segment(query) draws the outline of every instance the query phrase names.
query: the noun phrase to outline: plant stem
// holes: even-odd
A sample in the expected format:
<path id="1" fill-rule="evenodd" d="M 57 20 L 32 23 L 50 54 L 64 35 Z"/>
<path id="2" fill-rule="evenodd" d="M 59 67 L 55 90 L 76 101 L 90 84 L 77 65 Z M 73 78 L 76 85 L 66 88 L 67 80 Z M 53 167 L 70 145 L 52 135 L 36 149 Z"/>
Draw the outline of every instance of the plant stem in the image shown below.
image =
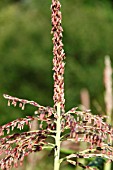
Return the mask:
<path id="1" fill-rule="evenodd" d="M 54 170 L 59 170 L 60 166 L 60 141 L 61 127 L 61 123 L 60 119 L 61 121 L 60 114 L 61 114 L 60 111 L 60 103 L 57 103 L 57 116 L 56 127 L 56 131 L 55 144 L 56 148 L 55 146 L 54 160 Z"/>
<path id="2" fill-rule="evenodd" d="M 105 88 L 105 96 L 106 112 L 108 117 L 107 122 L 108 124 L 112 125 L 112 114 L 113 106 L 112 101 L 113 103 L 112 88 L 112 70 L 110 58 L 111 57 L 107 56 L 105 58 L 105 67 L 104 74 L 104 78 L 105 82 L 104 80 Z M 104 167 L 104 170 L 111 170 L 111 162 L 107 163 L 106 163 Z M 108 142 L 113 145 L 112 141 L 112 140 Z"/>

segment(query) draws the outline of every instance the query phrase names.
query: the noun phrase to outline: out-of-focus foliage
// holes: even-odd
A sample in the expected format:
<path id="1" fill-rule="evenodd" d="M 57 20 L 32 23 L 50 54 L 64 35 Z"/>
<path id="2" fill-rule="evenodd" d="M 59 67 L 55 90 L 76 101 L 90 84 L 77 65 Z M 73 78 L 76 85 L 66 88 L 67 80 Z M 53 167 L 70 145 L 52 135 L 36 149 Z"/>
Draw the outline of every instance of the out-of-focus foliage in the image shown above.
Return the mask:
<path id="1" fill-rule="evenodd" d="M 50 32 L 51 30 L 51 17 L 50 19 L 51 12 L 50 10 L 51 0 L 6 0 L 2 0 L 0 3 L 0 114 L 1 124 L 7 122 L 9 118 L 12 120 L 17 117 L 21 117 L 29 114 L 32 114 L 34 110 L 30 107 L 24 114 L 16 108 L 6 108 L 6 101 L 2 97 L 3 92 L 15 96 L 35 100 L 41 104 L 46 105 L 53 105 L 52 97 L 53 93 L 52 66 L 52 44 Z M 66 60 L 65 86 L 66 104 L 66 110 L 81 103 L 80 102 L 80 90 L 85 87 L 89 90 L 91 98 L 91 105 L 92 111 L 96 111 L 94 105 L 94 101 L 97 100 L 104 110 L 104 98 L 103 100 L 104 93 L 103 78 L 104 60 L 104 56 L 108 54 L 111 56 L 111 60 L 113 61 L 113 37 L 112 39 L 113 31 L 113 14 L 112 1 L 104 0 L 68 0 L 70 1 L 62 0 L 63 25 L 64 31 L 64 37 L 63 41 L 67 59 Z"/>
<path id="2" fill-rule="evenodd" d="M 50 3 L 45 2 L 45 4 L 38 3 L 37 4 L 28 2 L 22 3 L 12 3 L 1 9 L 0 16 L 0 54 L 1 60 L 0 75 L 1 79 L 0 84 L 0 94 L 6 93 L 13 94 L 13 95 L 38 101 L 41 104 L 50 105 L 52 100 L 52 71 L 51 73 L 52 66 L 52 46 L 50 32 L 51 27 L 50 22 L 50 10 L 49 12 Z M 7 108 L 6 110 L 10 112 L 10 115 L 16 113 L 12 118 L 19 116 L 14 109 Z M 3 113 L 3 119 L 7 121 L 7 114 L 5 118 Z M 3 110 L 1 106 L 1 112 L 7 112 Z M 44 9 L 48 6 L 48 10 Z M 44 5 L 42 9 L 42 4 Z M 2 97 L 1 102 L 2 104 Z M 26 113 L 29 114 L 31 113 Z"/>
<path id="3" fill-rule="evenodd" d="M 84 2 L 84 5 L 78 2 L 77 5 L 75 5 L 71 6 L 70 0 L 68 6 L 67 8 L 66 4 L 65 2 L 63 7 L 64 15 L 64 21 L 63 21 L 65 28 L 64 27 L 65 32 L 64 33 L 65 47 L 67 55 L 67 63 L 66 74 L 67 72 L 66 80 L 66 84 L 67 92 L 66 90 L 67 103 L 71 102 L 72 103 L 76 103 L 76 99 L 78 99 L 80 93 L 80 89 L 84 87 L 88 88 L 90 92 L 92 105 L 93 105 L 93 100 L 97 100 L 103 108 L 103 94 L 104 96 L 103 80 L 104 58 L 107 53 L 111 56 L 111 60 L 113 61 L 113 50 L 112 45 L 113 41 L 111 37 L 113 32 L 112 28 L 113 26 L 113 10 L 110 5 L 111 4 L 105 3 L 97 3 L 94 1 L 91 3 L 86 5 Z M 70 6 L 72 7 L 68 8 Z"/>
<path id="4" fill-rule="evenodd" d="M 103 170 L 104 169 L 104 165 L 105 161 L 103 158 L 97 157 L 89 163 L 88 166 L 98 168 L 99 170 Z"/>

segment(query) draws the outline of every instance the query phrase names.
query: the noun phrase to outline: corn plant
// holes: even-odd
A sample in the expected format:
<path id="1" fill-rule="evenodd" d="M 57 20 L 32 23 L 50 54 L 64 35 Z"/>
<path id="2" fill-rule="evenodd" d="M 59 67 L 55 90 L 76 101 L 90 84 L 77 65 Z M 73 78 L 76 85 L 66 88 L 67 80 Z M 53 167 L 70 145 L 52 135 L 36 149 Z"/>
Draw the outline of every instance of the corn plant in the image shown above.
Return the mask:
<path id="1" fill-rule="evenodd" d="M 39 152 L 44 149 L 50 148 L 50 149 L 54 150 L 54 170 L 59 170 L 62 162 L 65 161 L 75 166 L 79 166 L 85 169 L 94 169 L 91 167 L 83 164 L 79 162 L 79 158 L 83 158 L 102 157 L 109 161 L 113 161 L 113 149 L 111 143 L 113 139 L 113 130 L 111 126 L 106 123 L 106 116 L 102 117 L 103 116 L 94 115 L 90 113 L 90 110 L 80 111 L 75 107 L 69 110 L 70 111 L 65 111 L 64 85 L 64 77 L 65 59 L 66 59 L 63 47 L 62 38 L 63 29 L 61 23 L 62 19 L 61 10 L 61 5 L 59 0 L 52 0 L 51 8 L 52 12 L 51 18 L 52 26 L 51 34 L 53 35 L 52 42 L 53 40 L 53 68 L 54 90 L 53 99 L 54 103 L 54 107 L 46 106 L 42 106 L 36 102 L 32 101 L 33 100 L 29 101 L 25 99 L 21 99 L 4 94 L 4 98 L 8 100 L 8 105 L 19 106 L 23 111 L 27 104 L 33 105 L 36 109 L 36 110 L 33 116 L 28 116 L 24 118 L 19 118 L 0 127 L 0 155 L 3 157 L 0 161 L 0 166 L 2 170 L 8 170 L 13 167 L 18 167 L 18 165 L 23 163 L 24 158 L 28 155 L 33 152 Z M 61 151 L 61 146 L 62 142 L 68 140 L 73 141 L 76 145 L 81 142 L 83 143 L 87 143 L 87 148 L 75 151 L 74 153 L 61 157 L 60 153 Z M 28 125 L 30 128 L 32 120 L 37 120 L 40 126 L 38 130 L 33 130 L 19 133 L 9 134 L 15 127 L 21 130 L 24 128 L 24 125 Z M 4 135 L 4 132 L 7 132 L 7 135 Z M 53 140 L 49 140 L 52 138 Z"/>

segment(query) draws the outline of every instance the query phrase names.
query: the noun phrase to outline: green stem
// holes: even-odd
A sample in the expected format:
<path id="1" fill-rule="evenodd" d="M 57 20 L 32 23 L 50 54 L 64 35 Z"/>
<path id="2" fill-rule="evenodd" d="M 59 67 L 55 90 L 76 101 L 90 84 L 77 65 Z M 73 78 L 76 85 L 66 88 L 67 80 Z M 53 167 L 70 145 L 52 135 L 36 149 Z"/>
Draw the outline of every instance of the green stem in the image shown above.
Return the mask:
<path id="1" fill-rule="evenodd" d="M 60 141 L 61 127 L 61 117 L 60 113 L 61 115 L 60 110 L 60 103 L 58 103 L 57 106 L 57 116 L 56 127 L 56 131 L 55 144 L 56 148 L 55 146 L 54 160 L 54 170 L 59 170 L 60 166 Z"/>

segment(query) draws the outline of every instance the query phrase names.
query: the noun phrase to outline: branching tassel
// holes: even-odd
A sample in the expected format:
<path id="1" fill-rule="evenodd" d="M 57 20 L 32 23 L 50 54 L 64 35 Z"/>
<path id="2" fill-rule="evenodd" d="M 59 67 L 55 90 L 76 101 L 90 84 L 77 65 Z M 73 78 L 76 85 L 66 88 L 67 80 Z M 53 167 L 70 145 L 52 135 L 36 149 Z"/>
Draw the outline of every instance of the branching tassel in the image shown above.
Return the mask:
<path id="1" fill-rule="evenodd" d="M 64 64 L 65 54 L 63 48 L 62 38 L 63 36 L 62 34 L 63 30 L 61 24 L 62 17 L 61 14 L 61 10 L 60 12 L 61 5 L 59 1 L 57 0 L 52 0 L 52 7 L 51 5 L 52 13 L 52 28 L 51 32 L 53 35 L 53 56 L 54 54 L 53 63 L 53 68 L 54 72 L 53 76 L 54 82 L 54 97 L 53 95 L 54 105 L 56 107 L 58 102 L 59 104 L 60 102 L 62 113 L 64 112 L 65 99 L 64 98 L 64 70 L 65 62 Z"/>

